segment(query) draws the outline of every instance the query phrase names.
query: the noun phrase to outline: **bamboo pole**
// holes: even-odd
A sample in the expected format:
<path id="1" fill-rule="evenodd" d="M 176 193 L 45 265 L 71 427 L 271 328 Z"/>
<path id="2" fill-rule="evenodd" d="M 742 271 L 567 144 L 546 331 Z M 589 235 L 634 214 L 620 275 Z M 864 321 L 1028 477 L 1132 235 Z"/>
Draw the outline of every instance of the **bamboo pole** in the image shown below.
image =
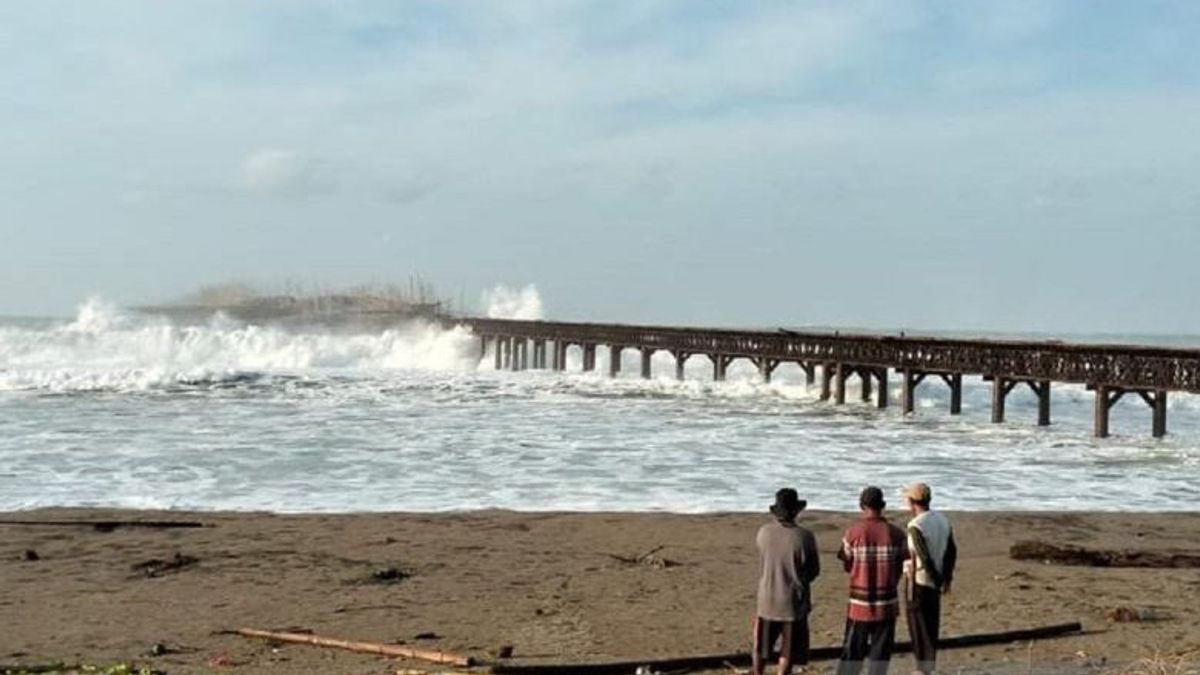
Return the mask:
<path id="1" fill-rule="evenodd" d="M 460 667 L 472 667 L 476 661 L 468 656 L 433 650 L 418 649 L 404 646 L 336 639 L 307 634 L 269 631 L 243 628 L 235 631 L 238 635 L 249 638 L 257 638 L 286 643 L 303 644 L 392 657 L 407 658 Z"/>

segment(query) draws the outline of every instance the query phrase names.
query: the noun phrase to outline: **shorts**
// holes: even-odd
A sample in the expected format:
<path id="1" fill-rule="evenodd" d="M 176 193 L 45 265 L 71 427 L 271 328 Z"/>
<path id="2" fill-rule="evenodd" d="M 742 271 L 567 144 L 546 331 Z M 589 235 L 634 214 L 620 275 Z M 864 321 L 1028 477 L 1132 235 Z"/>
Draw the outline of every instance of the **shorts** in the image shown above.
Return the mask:
<path id="1" fill-rule="evenodd" d="M 796 665 L 805 665 L 809 663 L 809 630 L 807 614 L 794 621 L 777 621 L 755 616 L 753 628 L 753 653 L 764 662 L 773 662 L 779 660 L 783 643 L 784 631 L 791 631 L 791 664 Z"/>

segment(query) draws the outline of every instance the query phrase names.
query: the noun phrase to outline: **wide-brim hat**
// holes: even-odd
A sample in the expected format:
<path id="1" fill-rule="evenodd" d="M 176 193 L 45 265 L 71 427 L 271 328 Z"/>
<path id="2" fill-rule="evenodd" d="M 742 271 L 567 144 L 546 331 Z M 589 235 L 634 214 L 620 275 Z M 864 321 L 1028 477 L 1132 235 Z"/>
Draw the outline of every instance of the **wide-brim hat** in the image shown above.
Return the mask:
<path id="1" fill-rule="evenodd" d="M 807 507 L 807 501 L 799 498 L 796 490 L 789 488 L 782 488 L 776 492 L 774 502 L 769 508 L 770 512 L 777 517 L 783 518 L 796 515 Z"/>

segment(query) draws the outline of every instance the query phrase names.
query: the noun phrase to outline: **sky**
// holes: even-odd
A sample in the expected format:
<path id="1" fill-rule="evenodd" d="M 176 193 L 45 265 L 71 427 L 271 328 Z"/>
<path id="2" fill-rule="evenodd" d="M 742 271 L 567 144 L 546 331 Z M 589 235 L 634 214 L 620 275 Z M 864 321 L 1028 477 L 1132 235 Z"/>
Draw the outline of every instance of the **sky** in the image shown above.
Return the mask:
<path id="1" fill-rule="evenodd" d="M 802 325 L 1051 332 L 1200 333 L 1200 48 L 1200 3 L 1185 1 L 896 0 L 759 2 L 743 0 L 495 1 L 211 0 L 205 2 L 12 0 L 0 4 L 0 315 L 68 315 L 91 295 L 126 304 L 169 300 L 205 284 L 234 281 L 330 286 L 424 278 L 472 308 L 489 287 L 536 285 L 550 318 L 714 325 Z"/>

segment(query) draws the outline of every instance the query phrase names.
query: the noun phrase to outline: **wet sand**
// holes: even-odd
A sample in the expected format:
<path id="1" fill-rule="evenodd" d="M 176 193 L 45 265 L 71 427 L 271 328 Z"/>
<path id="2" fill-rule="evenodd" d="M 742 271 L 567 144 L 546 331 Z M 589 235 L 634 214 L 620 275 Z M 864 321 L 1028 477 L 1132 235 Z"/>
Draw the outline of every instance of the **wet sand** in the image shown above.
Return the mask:
<path id="1" fill-rule="evenodd" d="M 53 662 L 138 662 L 173 673 L 393 673 L 400 664 L 383 658 L 300 646 L 277 647 L 220 632 L 239 627 L 312 630 L 316 634 L 461 652 L 485 659 L 502 645 L 513 645 L 515 660 L 566 661 L 659 657 L 746 651 L 757 571 L 753 535 L 766 514 L 538 514 L 489 511 L 441 515 L 415 514 L 292 515 L 52 509 L 0 515 L 0 519 L 174 519 L 203 521 L 212 527 L 178 530 L 122 529 L 101 533 L 91 528 L 0 525 L 0 664 Z M 1200 569 L 1102 569 L 1010 561 L 1007 548 L 1016 540 L 1033 539 L 1105 548 L 1200 549 L 1200 514 L 951 513 L 962 553 L 957 582 L 944 607 L 943 634 L 954 635 L 1080 620 L 1086 634 L 1056 640 L 949 651 L 941 659 L 945 670 L 1026 671 L 1029 662 L 1063 668 L 1100 669 L 1160 652 L 1200 651 Z M 824 571 L 814 588 L 813 646 L 838 644 L 843 626 L 846 579 L 834 557 L 841 531 L 855 516 L 842 513 L 804 513 L 801 520 L 819 537 Z M 176 553 L 197 558 L 196 564 L 151 577 L 132 568 L 147 559 L 169 559 Z M 1120 605 L 1149 611 L 1157 620 L 1114 624 L 1105 615 Z M 656 555 L 679 564 L 665 567 L 625 563 L 613 556 L 635 557 L 660 546 Z M 382 583 L 372 575 L 392 567 L 412 576 Z M 898 656 L 892 672 L 910 672 L 911 656 Z M 147 656 L 155 643 L 179 652 Z M 25 550 L 36 551 L 38 560 L 25 560 Z M 897 637 L 908 637 L 902 620 Z"/>

